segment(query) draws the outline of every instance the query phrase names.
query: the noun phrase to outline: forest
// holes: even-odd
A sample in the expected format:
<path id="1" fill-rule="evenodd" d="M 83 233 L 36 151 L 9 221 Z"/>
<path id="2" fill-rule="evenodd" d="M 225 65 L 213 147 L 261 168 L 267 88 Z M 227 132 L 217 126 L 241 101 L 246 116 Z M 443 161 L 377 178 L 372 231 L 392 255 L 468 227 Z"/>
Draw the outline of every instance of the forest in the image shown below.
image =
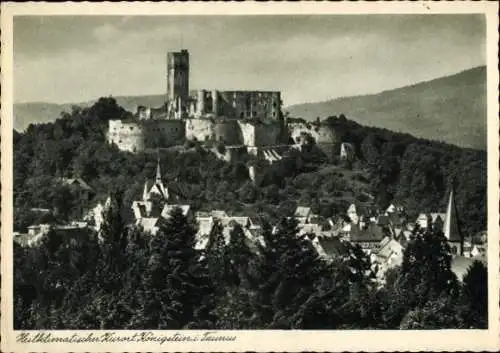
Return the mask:
<path id="1" fill-rule="evenodd" d="M 475 260 L 461 283 L 452 271 L 450 250 L 442 234 L 416 233 L 413 241 L 406 248 L 402 265 L 388 272 L 385 286 L 377 285 L 370 270 L 370 261 L 358 246 L 347 245 L 340 255 L 330 262 L 319 257 L 307 237 L 313 234 L 297 236 L 297 222 L 293 219 L 282 218 L 275 234 L 267 223 L 262 232 L 266 246 L 259 246 L 256 251 L 249 248 L 241 228 L 236 227 L 232 230 L 229 244 L 225 245 L 220 226 L 214 227 L 207 248 L 202 251 L 194 249 L 196 228 L 177 208 L 161 225 L 159 233 L 153 237 L 134 227 L 126 227 L 120 215 L 118 195 L 107 212 L 101 235 L 92 234 L 69 240 L 49 233 L 39 248 L 14 247 L 14 329 L 416 329 L 487 328 L 487 269 L 481 262 Z"/>
<path id="2" fill-rule="evenodd" d="M 44 222 L 63 222 L 81 218 L 83 212 L 113 194 L 114 205 L 108 212 L 102 235 L 89 234 L 87 238 L 70 243 L 49 235 L 39 248 L 21 248 L 15 244 L 15 328 L 22 328 L 325 328 L 485 328 L 487 315 L 486 269 L 480 262 L 474 263 L 461 284 L 451 272 L 449 250 L 441 235 L 416 234 L 414 243 L 406 249 L 403 264 L 389 275 L 385 287 L 375 286 L 366 268 L 368 261 L 359 248 L 349 247 L 348 254 L 330 263 L 317 258 L 307 240 L 297 236 L 296 224 L 282 218 L 292 215 L 297 205 L 309 206 L 324 219 L 344 214 L 350 202 L 383 209 L 392 201 L 404 205 L 411 218 L 421 212 L 443 212 L 450 187 L 455 186 L 459 218 L 464 234 L 472 236 L 486 227 L 486 153 L 413 137 L 409 135 L 358 125 L 342 116 L 326 118 L 326 123 L 345 128 L 344 140 L 355 145 L 356 159 L 348 165 L 313 144 L 302 151 L 291 151 L 280 161 L 271 165 L 247 156 L 230 163 L 223 162 L 197 144 L 187 143 L 181 149 L 161 150 L 160 158 L 165 184 L 183 202 L 189 203 L 194 210 L 226 209 L 228 213 L 260 216 L 266 224 L 279 224 L 279 233 L 272 235 L 267 227 L 263 232 L 267 246 L 254 253 L 248 250 L 236 228 L 228 246 L 222 246 L 220 232 L 216 227 L 208 251 L 200 253 L 193 248 L 196 226 L 176 213 L 162 225 L 158 236 L 152 239 L 137 229 L 126 227 L 131 218 L 130 202 L 140 197 L 145 180 L 154 178 L 157 153 L 125 153 L 106 143 L 106 132 L 108 119 L 130 118 L 131 114 L 118 106 L 112 97 L 101 98 L 90 108 L 75 107 L 53 123 L 31 125 L 22 133 L 14 131 L 14 230 L 24 232 L 29 225 Z M 82 200 L 75 191 L 60 182 L 58 177 L 80 177 L 92 187 L 95 196 L 90 200 Z M 33 207 L 53 209 L 55 214 L 50 221 L 31 211 Z M 255 183 L 249 180 L 247 166 L 254 164 L 259 171 Z"/>
<path id="3" fill-rule="evenodd" d="M 187 202 L 196 210 L 225 209 L 231 213 L 253 216 L 265 214 L 270 222 L 276 222 L 280 216 L 291 216 L 297 205 L 312 207 L 314 212 L 325 218 L 344 213 L 351 203 L 384 210 L 390 202 L 403 204 L 410 219 L 415 219 L 420 212 L 445 212 L 449 190 L 454 186 L 459 218 L 464 234 L 471 236 L 486 228 L 486 185 L 487 177 L 486 152 L 419 139 L 409 135 L 360 125 L 341 116 L 329 116 L 324 122 L 346 130 L 343 140 L 355 146 L 356 158 L 352 165 L 345 165 L 340 161 L 337 153 L 327 153 L 313 144 L 301 152 L 292 149 L 281 161 L 271 164 L 245 156 L 226 164 L 197 143 L 187 142 L 183 149 L 161 150 L 160 161 L 165 182 L 182 202 Z M 131 216 L 130 203 L 141 195 L 145 180 L 154 178 L 157 156 L 156 152 L 132 154 L 121 151 L 106 142 L 107 121 L 112 118 L 128 118 L 132 115 L 118 106 L 112 97 L 100 99 L 90 108 L 74 107 L 71 113 L 64 112 L 54 123 L 30 125 L 24 133 L 14 132 L 14 201 L 15 215 L 14 230 L 23 232 L 29 224 L 36 223 L 38 215 L 29 211 L 33 207 L 55 209 L 61 221 L 81 217 L 82 212 L 105 199 L 110 192 L 121 190 L 124 194 L 123 212 L 126 218 Z M 58 177 L 80 177 L 94 189 L 94 199 L 81 201 L 71 188 L 58 182 Z M 256 165 L 257 179 L 254 184 L 249 179 L 247 166 Z M 373 195 L 374 199 L 367 199 L 366 195 Z"/>

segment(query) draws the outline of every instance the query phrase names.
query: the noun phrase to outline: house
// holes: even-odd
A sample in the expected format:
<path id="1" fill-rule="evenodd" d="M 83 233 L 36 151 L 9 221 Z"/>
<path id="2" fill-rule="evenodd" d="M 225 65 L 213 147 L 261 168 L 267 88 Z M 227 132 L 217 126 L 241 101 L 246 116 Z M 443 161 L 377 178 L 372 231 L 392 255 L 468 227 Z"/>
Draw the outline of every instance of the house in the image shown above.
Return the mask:
<path id="1" fill-rule="evenodd" d="M 325 237 L 317 236 L 311 240 L 315 248 L 320 256 L 326 259 L 334 259 L 343 257 L 348 255 L 348 250 L 345 244 L 340 238 L 336 237 Z"/>
<path id="2" fill-rule="evenodd" d="M 12 239 L 20 245 L 24 247 L 32 247 L 39 246 L 43 240 L 50 232 L 54 232 L 61 236 L 61 238 L 71 242 L 80 241 L 81 238 L 89 234 L 88 222 L 73 222 L 68 224 L 44 224 L 32 225 L 28 227 L 28 234 L 19 234 Z"/>
<path id="3" fill-rule="evenodd" d="M 359 245 L 365 252 L 370 253 L 373 251 L 378 251 L 381 242 L 385 236 L 383 229 L 379 226 L 373 223 L 369 223 L 366 227 L 362 228 L 358 226 L 353 225 L 351 229 L 349 241 L 354 244 Z"/>
<path id="4" fill-rule="evenodd" d="M 347 211 L 347 215 L 349 219 L 350 219 L 352 223 L 357 224 L 359 220 L 359 218 L 355 204 L 351 204 L 348 209 Z"/>
<path id="5" fill-rule="evenodd" d="M 385 273 L 390 269 L 402 264 L 403 258 L 404 248 L 401 243 L 389 237 L 386 237 L 381 241 L 379 250 L 375 254 L 375 261 L 377 265 L 377 277 L 379 281 L 384 282 Z"/>
<path id="6" fill-rule="evenodd" d="M 196 235 L 196 241 L 195 248 L 199 250 L 205 249 L 208 244 L 210 236 L 216 221 L 214 217 L 210 215 L 211 216 L 201 216 L 197 215 L 196 220 L 198 225 L 198 229 Z"/>
<path id="7" fill-rule="evenodd" d="M 156 235 L 159 229 L 159 217 L 143 217 L 141 218 L 136 220 L 135 226 L 142 228 L 144 232 L 148 233 L 152 235 Z"/>
<path id="8" fill-rule="evenodd" d="M 424 229 L 431 228 L 438 231 L 442 231 L 445 218 L 446 218 L 446 213 L 420 213 L 416 221 L 416 224 L 418 224 L 420 228 Z"/>
<path id="9" fill-rule="evenodd" d="M 313 217 L 316 217 L 313 213 L 310 207 L 308 207 L 298 206 L 295 212 L 293 217 L 301 224 L 309 223 Z"/>
<path id="10" fill-rule="evenodd" d="M 404 205 L 396 204 L 393 203 L 389 205 L 385 212 L 387 215 L 394 214 L 403 214 L 405 211 Z"/>
<path id="11" fill-rule="evenodd" d="M 377 219 L 377 225 L 381 227 L 388 227 L 391 225 L 391 221 L 389 216 L 385 215 L 379 215 Z"/>
<path id="12" fill-rule="evenodd" d="M 483 256 L 482 257 L 486 256 L 487 252 L 487 248 L 486 245 L 473 244 L 470 251 L 470 257 L 472 258 L 479 257 Z"/>
<path id="13" fill-rule="evenodd" d="M 93 190 L 83 179 L 79 178 L 62 178 L 61 180 L 63 184 L 68 186 L 79 194 L 79 198 L 83 200 L 89 201 L 92 197 L 94 193 Z"/>
<path id="14" fill-rule="evenodd" d="M 108 196 L 104 203 L 100 202 L 97 203 L 95 207 L 88 212 L 84 217 L 84 221 L 86 221 L 90 224 L 92 224 L 95 230 L 100 231 L 102 225 L 104 221 L 104 215 L 111 205 L 111 198 Z"/>
<path id="15" fill-rule="evenodd" d="M 177 208 L 181 210 L 182 211 L 182 215 L 188 218 L 190 218 L 192 215 L 191 209 L 189 205 L 175 204 L 165 204 L 161 212 L 160 216 L 165 219 L 169 218 L 173 210 Z"/>
<path id="16" fill-rule="evenodd" d="M 157 165 L 156 178 L 154 183 L 149 189 L 147 180 L 145 183 L 143 191 L 143 200 L 133 201 L 132 206 L 133 213 L 136 221 L 135 225 L 142 228 L 147 232 L 154 235 L 158 232 L 160 220 L 169 218 L 172 211 L 177 208 L 181 209 L 182 213 L 185 217 L 192 217 L 191 209 L 189 205 L 177 204 L 170 204 L 171 197 L 168 188 L 163 184 L 159 162 L 158 158 Z"/>

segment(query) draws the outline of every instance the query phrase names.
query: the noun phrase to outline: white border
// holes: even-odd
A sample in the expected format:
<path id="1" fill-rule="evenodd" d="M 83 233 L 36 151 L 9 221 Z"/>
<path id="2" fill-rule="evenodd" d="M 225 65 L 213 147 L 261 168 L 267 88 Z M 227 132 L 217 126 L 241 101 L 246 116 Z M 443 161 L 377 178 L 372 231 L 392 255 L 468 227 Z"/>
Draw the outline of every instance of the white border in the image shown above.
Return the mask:
<path id="1" fill-rule="evenodd" d="M 62 3 L 58 4 L 38 3 L 1 3 L 1 39 L 2 45 L 1 68 L 2 72 L 1 121 L 1 235 L 2 273 L 1 330 L 1 350 L 10 352 L 37 351 L 64 352 L 68 351 L 77 352 L 104 351 L 108 352 L 137 351 L 343 351 L 415 351 L 426 350 L 439 351 L 470 350 L 475 351 L 482 350 L 495 351 L 499 344 L 499 253 L 499 166 L 498 137 L 499 130 L 498 115 L 498 25 L 498 4 L 494 2 L 418 2 L 339 3 L 311 2 L 289 3 L 145 3 Z M 418 13 L 425 14 L 448 13 L 483 13 L 487 19 L 488 145 L 488 227 L 489 245 L 488 249 L 489 271 L 489 316 L 490 328 L 485 330 L 389 331 L 267 331 L 263 330 L 218 332 L 225 335 L 237 335 L 236 342 L 212 343 L 166 343 L 162 345 L 154 344 L 72 344 L 20 344 L 15 342 L 15 333 L 12 329 L 12 218 L 12 92 L 12 44 L 13 15 L 177 15 L 196 14 L 205 15 L 228 14 L 371 14 L 376 13 Z M 72 335 L 73 331 L 57 331 L 58 335 Z M 112 331 L 121 335 L 138 331 Z M 189 331 L 193 334 L 205 331 Z M 93 331 L 77 331 L 81 333 Z"/>

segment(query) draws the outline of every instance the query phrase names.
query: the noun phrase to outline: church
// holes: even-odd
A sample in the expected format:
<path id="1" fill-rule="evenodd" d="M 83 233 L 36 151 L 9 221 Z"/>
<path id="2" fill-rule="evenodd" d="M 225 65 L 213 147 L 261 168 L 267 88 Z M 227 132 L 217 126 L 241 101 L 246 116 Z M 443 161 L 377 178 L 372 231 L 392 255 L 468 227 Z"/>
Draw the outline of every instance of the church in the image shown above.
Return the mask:
<path id="1" fill-rule="evenodd" d="M 176 203 L 172 203 L 174 199 L 170 194 L 168 188 L 163 184 L 159 160 L 158 157 L 156 175 L 154 182 L 149 186 L 148 180 L 145 181 L 142 200 L 134 201 L 132 205 L 136 225 L 142 227 L 145 231 L 155 235 L 158 230 L 158 221 L 162 218 L 167 219 L 174 208 L 180 208 L 185 216 L 190 216 L 191 214 L 190 206 Z"/>

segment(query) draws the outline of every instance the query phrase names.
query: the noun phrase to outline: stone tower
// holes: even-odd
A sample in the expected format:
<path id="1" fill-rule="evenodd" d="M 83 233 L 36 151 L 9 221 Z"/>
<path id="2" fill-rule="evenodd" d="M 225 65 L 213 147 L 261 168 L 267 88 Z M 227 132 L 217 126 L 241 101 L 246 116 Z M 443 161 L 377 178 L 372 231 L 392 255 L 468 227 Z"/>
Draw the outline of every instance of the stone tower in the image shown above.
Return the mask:
<path id="1" fill-rule="evenodd" d="M 167 101 L 169 105 L 175 107 L 175 112 L 182 112 L 187 111 L 187 102 L 189 95 L 189 55 L 188 50 L 183 49 L 179 52 L 167 52 Z"/>

